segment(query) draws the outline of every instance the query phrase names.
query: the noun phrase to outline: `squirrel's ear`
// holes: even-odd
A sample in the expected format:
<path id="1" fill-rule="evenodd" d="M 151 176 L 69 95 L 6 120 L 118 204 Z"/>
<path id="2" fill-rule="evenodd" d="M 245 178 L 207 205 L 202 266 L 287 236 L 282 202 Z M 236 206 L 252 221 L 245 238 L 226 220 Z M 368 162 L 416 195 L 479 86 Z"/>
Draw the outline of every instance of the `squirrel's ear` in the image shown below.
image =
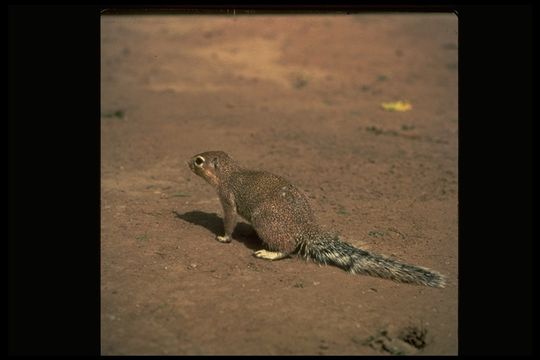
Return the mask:
<path id="1" fill-rule="evenodd" d="M 212 166 L 216 169 L 218 168 L 218 159 L 219 158 L 216 157 L 212 158 L 211 162 Z"/>

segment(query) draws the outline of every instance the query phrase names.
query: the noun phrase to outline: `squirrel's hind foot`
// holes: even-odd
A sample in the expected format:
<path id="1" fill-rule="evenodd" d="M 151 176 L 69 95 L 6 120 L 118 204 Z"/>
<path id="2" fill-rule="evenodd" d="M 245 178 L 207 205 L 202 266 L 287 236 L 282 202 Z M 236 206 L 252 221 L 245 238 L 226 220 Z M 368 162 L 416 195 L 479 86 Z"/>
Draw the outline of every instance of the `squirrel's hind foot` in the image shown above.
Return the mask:
<path id="1" fill-rule="evenodd" d="M 259 250 L 254 252 L 253 254 L 255 257 L 270 260 L 278 260 L 284 258 L 288 256 L 288 254 L 279 252 L 273 252 L 269 251 L 262 249 L 264 250 Z"/>

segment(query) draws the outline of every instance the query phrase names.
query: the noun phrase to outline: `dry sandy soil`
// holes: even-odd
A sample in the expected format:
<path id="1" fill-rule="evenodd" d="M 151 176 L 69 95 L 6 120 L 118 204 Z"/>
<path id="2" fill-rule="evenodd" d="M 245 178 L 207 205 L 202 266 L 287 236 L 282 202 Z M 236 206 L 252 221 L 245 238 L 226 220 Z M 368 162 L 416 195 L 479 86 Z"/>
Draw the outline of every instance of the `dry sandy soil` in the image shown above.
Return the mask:
<path id="1" fill-rule="evenodd" d="M 458 222 L 457 191 L 458 162 L 457 17 L 451 14 L 391 14 L 310 16 L 102 16 L 101 31 L 101 354 L 458 354 Z M 267 170 L 285 177 L 306 193 L 321 223 L 355 245 L 405 261 L 438 270 L 448 276 L 448 286 L 441 290 L 357 275 L 294 258 L 271 262 L 252 257 L 263 246 L 248 224 L 240 223 L 230 244 L 218 243 L 214 238 L 223 231 L 220 205 L 213 189 L 189 171 L 185 163 L 193 154 L 209 150 L 224 150 L 246 167 Z M 414 106 L 408 113 L 383 111 L 381 102 L 407 100 Z"/>

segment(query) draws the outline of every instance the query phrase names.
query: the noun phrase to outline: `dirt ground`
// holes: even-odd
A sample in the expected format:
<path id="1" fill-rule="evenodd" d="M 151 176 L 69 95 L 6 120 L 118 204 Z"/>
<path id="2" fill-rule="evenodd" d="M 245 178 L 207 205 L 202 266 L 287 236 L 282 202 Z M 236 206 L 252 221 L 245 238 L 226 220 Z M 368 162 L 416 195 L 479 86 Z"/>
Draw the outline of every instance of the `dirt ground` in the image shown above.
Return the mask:
<path id="1" fill-rule="evenodd" d="M 457 17 L 452 14 L 393 14 L 294 16 L 229 16 L 101 16 L 101 354 L 458 354 L 458 218 L 457 195 L 458 158 Z M 223 231 L 221 208 L 213 189 L 189 171 L 185 163 L 192 155 L 209 150 L 224 150 L 246 167 L 265 170 L 284 176 L 306 193 L 322 225 L 334 230 L 352 244 L 414 264 L 438 270 L 448 276 L 447 288 L 436 289 L 350 274 L 334 267 L 326 267 L 294 258 L 271 262 L 253 257 L 252 252 L 263 247 L 248 224 L 240 223 L 230 244 L 218 243 L 214 238 Z M 412 104 L 412 111 L 391 112 L 381 109 L 381 102 L 405 100 Z"/>

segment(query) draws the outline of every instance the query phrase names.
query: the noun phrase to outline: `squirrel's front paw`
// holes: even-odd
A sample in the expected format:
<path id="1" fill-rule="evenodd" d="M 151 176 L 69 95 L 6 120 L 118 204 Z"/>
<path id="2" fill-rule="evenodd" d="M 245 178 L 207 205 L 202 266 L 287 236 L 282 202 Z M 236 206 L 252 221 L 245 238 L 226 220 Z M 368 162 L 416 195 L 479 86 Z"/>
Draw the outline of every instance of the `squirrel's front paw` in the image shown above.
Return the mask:
<path id="1" fill-rule="evenodd" d="M 216 240 L 217 240 L 223 243 L 227 243 L 231 242 L 231 238 L 230 237 L 226 235 L 224 236 L 218 236 L 220 235 L 216 236 Z"/>

